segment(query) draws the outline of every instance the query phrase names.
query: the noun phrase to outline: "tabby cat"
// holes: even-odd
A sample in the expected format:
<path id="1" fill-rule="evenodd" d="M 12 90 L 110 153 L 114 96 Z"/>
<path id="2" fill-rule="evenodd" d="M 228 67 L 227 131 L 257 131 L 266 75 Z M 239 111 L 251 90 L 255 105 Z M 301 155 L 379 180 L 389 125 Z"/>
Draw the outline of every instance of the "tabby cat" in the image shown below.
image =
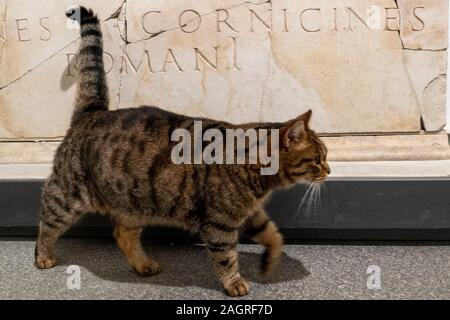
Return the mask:
<path id="1" fill-rule="evenodd" d="M 284 123 L 255 123 L 236 125 L 204 118 L 194 118 L 165 111 L 156 107 L 143 107 L 108 111 L 108 92 L 103 61 L 102 36 L 99 20 L 92 11 L 80 6 L 80 25 L 81 41 L 78 56 L 80 78 L 77 87 L 77 97 L 70 127 L 55 155 L 52 172 L 43 189 L 39 231 L 35 254 L 37 268 L 52 268 L 55 264 L 55 244 L 58 238 L 87 212 L 96 212 L 109 215 L 115 225 L 114 236 L 128 262 L 136 272 L 144 276 L 160 273 L 160 264 L 145 254 L 140 242 L 141 233 L 144 227 L 157 225 L 178 227 L 197 233 L 205 243 L 216 272 L 227 294 L 231 296 L 242 296 L 249 293 L 249 285 L 239 273 L 236 246 L 240 232 L 265 247 L 262 263 L 262 270 L 267 273 L 273 269 L 280 257 L 283 240 L 275 225 L 263 209 L 263 205 L 274 188 L 290 186 L 299 182 L 309 183 L 313 181 L 325 179 L 330 172 L 326 159 L 327 149 L 314 132 L 308 128 L 311 111 Z M 193 120 L 202 120 L 204 129 L 215 128 L 222 130 L 229 128 L 264 128 L 279 129 L 279 172 L 275 175 L 260 175 L 261 164 L 223 165 L 191 164 L 175 165 L 171 160 L 171 134 L 175 128 L 184 128 L 192 132 Z"/>

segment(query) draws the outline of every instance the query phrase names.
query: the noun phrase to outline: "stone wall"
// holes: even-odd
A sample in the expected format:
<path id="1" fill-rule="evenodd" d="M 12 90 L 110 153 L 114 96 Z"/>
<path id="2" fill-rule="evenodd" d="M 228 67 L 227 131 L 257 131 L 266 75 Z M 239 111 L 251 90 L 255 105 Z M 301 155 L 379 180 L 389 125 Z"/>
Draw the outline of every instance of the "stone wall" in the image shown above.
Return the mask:
<path id="1" fill-rule="evenodd" d="M 93 8 L 101 17 L 105 41 L 105 55 L 112 109 L 131 107 L 147 104 L 190 115 L 210 117 L 233 122 L 286 120 L 311 108 L 314 112 L 313 127 L 322 134 L 345 137 L 349 135 L 396 135 L 440 132 L 446 123 L 446 80 L 448 36 L 448 0 L 442 0 L 205 0 L 101 0 L 97 1 L 74 1 Z M 59 140 L 64 134 L 71 115 L 75 92 L 77 48 L 79 43 L 78 30 L 69 28 L 64 13 L 73 0 L 0 0 L 0 140 Z"/>

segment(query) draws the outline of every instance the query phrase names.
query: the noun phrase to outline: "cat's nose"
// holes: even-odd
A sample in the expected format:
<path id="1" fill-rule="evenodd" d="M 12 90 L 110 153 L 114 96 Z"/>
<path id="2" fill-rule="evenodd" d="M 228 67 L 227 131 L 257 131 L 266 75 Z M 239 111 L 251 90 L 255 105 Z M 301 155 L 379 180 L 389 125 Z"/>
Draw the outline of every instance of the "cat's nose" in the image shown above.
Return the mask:
<path id="1" fill-rule="evenodd" d="M 315 176 L 315 180 L 322 181 L 326 179 L 330 173 L 330 169 L 328 165 L 326 164 L 324 164 L 321 169 L 320 176 L 319 174 L 316 178 Z"/>

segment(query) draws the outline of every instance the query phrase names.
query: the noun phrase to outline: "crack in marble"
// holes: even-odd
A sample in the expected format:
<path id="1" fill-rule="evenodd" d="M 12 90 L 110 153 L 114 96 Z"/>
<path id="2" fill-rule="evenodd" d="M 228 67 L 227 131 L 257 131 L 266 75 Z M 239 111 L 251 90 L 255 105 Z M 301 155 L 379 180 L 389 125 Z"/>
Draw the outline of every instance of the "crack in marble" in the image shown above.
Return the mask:
<path id="1" fill-rule="evenodd" d="M 423 90 L 425 92 L 430 86 L 434 81 L 440 78 L 446 78 L 447 74 L 439 74 L 430 81 L 429 82 L 425 87 Z"/>
<path id="2" fill-rule="evenodd" d="M 50 60 L 62 51 L 80 39 L 80 36 L 79 36 L 58 50 L 36 65 L 32 67 L 18 77 L 4 85 L 0 87 L 0 91 L 18 82 L 25 77 Z M 130 43 L 127 39 L 127 18 L 125 14 L 125 37 L 122 33 L 119 26 L 119 33 L 124 44 L 124 54 L 128 44 L 130 44 L 149 40 L 158 36 L 164 33 L 176 30 L 181 28 L 184 26 L 179 26 L 165 30 L 161 32 L 154 34 L 147 38 L 138 40 Z M 126 6 L 127 0 L 124 0 L 120 6 L 105 20 L 101 24 L 111 19 L 118 19 Z M 256 5 L 272 4 L 272 0 L 265 0 L 262 2 L 255 3 L 251 1 L 247 1 L 237 4 L 226 9 L 226 10 L 230 10 L 247 4 Z M 203 17 L 214 14 L 217 11 L 212 11 L 201 16 Z M 2 53 L 7 44 L 5 44 L 2 49 Z M 5 0 L 6 5 L 8 0 Z M 122 57 L 122 63 L 124 58 Z M 190 20 L 189 22 L 194 20 Z M 6 19 L 6 13 L 5 16 Z"/>
<path id="3" fill-rule="evenodd" d="M 191 22 L 195 20 L 197 18 L 193 18 L 181 26 L 176 26 L 159 32 L 151 35 L 149 37 L 130 42 L 127 42 L 127 44 L 133 44 L 142 42 L 147 41 L 156 37 L 162 34 L 173 31 L 178 30 L 186 26 Z M 251 1 L 246 1 L 223 9 L 226 10 L 231 10 L 239 7 L 245 5 L 253 5 L 258 6 L 268 4 L 272 4 L 272 0 L 265 0 L 262 2 L 255 3 Z M 199 16 L 202 18 L 207 17 L 216 13 L 216 9 L 215 11 L 205 13 Z"/>
<path id="4" fill-rule="evenodd" d="M 444 119 L 444 123 L 442 123 L 438 129 L 433 130 L 428 126 L 433 125 L 426 121 L 426 118 L 429 118 L 429 114 L 428 117 L 426 116 L 427 112 L 425 110 L 430 108 L 426 108 L 426 104 L 424 103 L 422 107 L 424 111 L 422 112 L 421 117 L 421 122 L 422 130 L 427 131 L 431 131 L 438 132 L 442 130 L 443 130 L 446 125 L 446 121 Z M 423 96 L 425 96 L 430 88 L 435 82 L 435 81 L 442 80 L 446 83 L 447 81 L 447 74 L 443 73 L 442 74 L 438 74 L 431 80 L 427 83 L 422 92 Z"/>
<path id="5" fill-rule="evenodd" d="M 127 39 L 128 37 L 126 10 L 127 4 L 127 0 L 123 0 L 121 4 L 109 17 L 103 21 L 106 22 L 113 19 L 117 19 L 116 23 L 118 30 L 120 39 L 123 41 L 119 44 L 122 49 L 121 56 L 119 57 L 120 61 L 119 71 L 118 78 L 118 91 L 116 95 L 117 108 L 120 108 L 122 88 L 123 84 L 123 78 L 124 74 L 123 73 L 125 61 L 125 53 L 128 43 L 129 43 Z M 121 17 L 123 17 L 123 30 L 121 27 Z"/>
<path id="6" fill-rule="evenodd" d="M 117 98 L 118 107 L 120 107 L 122 92 L 124 72 L 126 61 L 125 56 L 128 45 L 133 44 L 144 42 L 152 39 L 166 33 L 178 30 L 187 25 L 191 22 L 195 20 L 195 18 L 191 19 L 183 25 L 170 28 L 151 35 L 149 37 L 141 39 L 134 41 L 128 41 L 127 18 L 126 14 L 126 10 L 127 0 L 124 0 L 122 4 L 107 20 L 114 18 L 118 18 L 122 15 L 124 16 L 125 28 L 124 33 L 125 37 L 122 36 L 122 32 L 119 28 L 119 31 L 121 38 L 124 43 L 123 45 L 122 56 L 120 57 L 121 63 L 119 71 L 119 87 L 118 91 Z M 255 3 L 251 1 L 245 1 L 229 7 L 225 8 L 225 10 L 231 10 L 244 5 L 253 5 L 258 6 L 268 4 L 272 5 L 272 0 L 265 0 L 262 2 Z M 202 18 L 207 17 L 216 13 L 216 9 L 215 11 L 209 12 L 199 16 Z M 264 97 L 264 92 L 261 102 L 261 109 Z M 269 56 L 269 66 L 270 64 L 270 54 Z M 267 74 L 268 79 L 269 74 Z M 260 109 L 260 114 L 262 111 Z"/>
<path id="7" fill-rule="evenodd" d="M 402 16 L 398 2 L 398 0 L 394 0 L 394 2 L 397 8 L 399 16 L 399 28 L 398 32 L 399 38 L 402 48 L 402 49 L 406 49 L 401 33 L 402 25 Z"/>
<path id="8" fill-rule="evenodd" d="M 258 119 L 261 123 L 263 120 L 263 116 L 264 118 L 263 111 L 263 105 L 266 94 L 267 87 L 269 80 L 271 67 L 272 55 L 272 46 L 273 48 L 272 41 L 273 41 L 271 32 L 269 30 L 268 35 L 268 40 L 270 43 L 270 48 L 268 54 L 267 69 L 265 78 L 263 86 L 263 89 L 260 102 Z"/>
<path id="9" fill-rule="evenodd" d="M 126 10 L 127 0 L 123 0 L 123 1 L 120 6 L 116 9 L 116 11 L 103 21 L 106 22 L 110 20 L 115 19 L 117 20 L 117 26 L 121 40 L 125 43 L 125 45 L 128 43 L 127 38 L 127 29 Z M 124 18 L 123 23 L 124 21 L 124 29 L 121 29 L 120 18 L 122 15 Z"/>
<path id="10" fill-rule="evenodd" d="M 403 50 L 414 51 L 425 51 L 434 52 L 447 51 L 448 49 L 448 47 L 440 49 L 417 48 L 410 48 L 406 46 L 402 36 L 402 15 L 399 4 L 398 5 L 398 0 L 393 0 L 398 11 L 399 15 L 399 28 L 398 33 L 401 44 Z"/>
<path id="11" fill-rule="evenodd" d="M 53 58 L 58 54 L 80 39 L 80 36 L 79 36 L 73 40 L 72 41 L 61 48 L 33 67 L 29 69 L 25 72 L 15 79 L 6 84 L 7 85 L 0 86 L 0 90 L 2 90 L 16 83 L 26 76 L 31 73 L 44 64 Z"/>
<path id="12" fill-rule="evenodd" d="M 109 20 L 119 18 L 120 15 L 123 9 L 124 5 L 126 5 L 127 0 L 123 0 L 123 2 L 121 4 L 109 17 L 105 19 L 105 22 Z"/>
<path id="13" fill-rule="evenodd" d="M 6 20 L 8 8 L 8 0 L 5 0 L 4 11 L 3 17 L 1 21 L 0 22 L 1 23 L 3 24 L 3 35 L 4 36 L 0 35 L 0 40 L 4 41 L 3 42 L 2 45 L 0 49 L 0 69 L 1 71 L 2 63 L 2 59 L 4 52 L 6 52 L 7 41 L 7 37 Z"/>
<path id="14" fill-rule="evenodd" d="M 126 64 L 125 57 L 126 45 L 124 45 L 122 50 L 121 63 L 119 70 L 119 76 L 117 98 L 117 108 L 120 108 L 121 101 L 122 95 L 123 82 L 124 72 L 123 73 L 125 62 Z"/>
<path id="15" fill-rule="evenodd" d="M 273 43 L 272 34 L 270 30 L 268 33 L 268 40 L 270 44 L 269 48 L 267 66 L 267 71 L 263 86 L 263 89 L 260 102 L 258 119 L 261 123 L 263 120 L 263 116 L 264 118 L 263 111 L 263 105 L 266 94 L 267 87 L 269 80 L 271 65 L 273 50 Z M 270 3 L 270 7 L 271 11 L 273 9 L 273 5 L 271 0 L 270 0 L 265 3 Z"/>
<path id="16" fill-rule="evenodd" d="M 128 30 L 127 25 L 126 12 L 127 0 L 124 0 L 120 9 L 120 12 L 117 17 L 117 24 L 119 29 L 119 33 L 123 41 L 122 46 L 121 64 L 119 70 L 119 79 L 117 97 L 117 108 L 120 108 L 122 93 L 123 82 L 124 72 L 123 72 L 125 65 L 126 61 L 125 60 L 126 50 L 128 42 L 127 40 Z M 124 38 L 120 29 L 120 25 L 119 20 L 122 15 L 124 18 Z"/>
<path id="17" fill-rule="evenodd" d="M 0 91 L 20 81 L 20 80 L 28 75 L 49 61 L 64 50 L 71 46 L 74 43 L 80 39 L 80 36 L 77 37 L 62 47 L 42 61 L 36 65 L 30 68 L 18 77 L 4 85 L 0 87 Z M 119 17 L 125 4 L 127 0 L 124 0 L 121 6 L 106 19 L 100 23 L 102 24 L 111 19 Z M 119 34 L 122 36 L 119 26 Z M 6 12 L 5 14 L 5 22 L 6 20 Z M 126 37 L 124 41 L 126 45 Z M 6 48 L 6 41 L 4 46 Z M 8 0 L 6 0 L 6 5 L 7 3 Z M 1 54 L 0 57 L 1 59 Z"/>
<path id="18" fill-rule="evenodd" d="M 403 53 L 405 50 L 414 51 L 418 51 L 415 49 L 407 49 L 403 40 L 401 31 L 402 29 L 402 15 L 399 4 L 398 5 L 398 0 L 394 0 L 394 2 L 397 8 L 399 15 L 399 27 L 398 34 L 400 43 L 402 48 L 402 62 L 411 90 L 414 94 L 414 98 L 416 102 L 417 108 L 418 106 L 419 117 L 418 122 L 419 120 L 419 125 L 420 129 L 422 129 L 423 123 L 423 119 L 424 109 L 420 99 L 418 95 L 418 92 L 416 92 L 411 75 L 409 69 L 405 60 L 405 56 Z"/>
<path id="19" fill-rule="evenodd" d="M 430 52 L 443 52 L 448 50 L 448 48 L 438 49 L 429 49 L 419 48 L 415 49 L 411 48 L 407 48 L 403 47 L 403 50 L 412 51 L 417 51 L 421 52 L 419 51 Z"/>
<path id="20" fill-rule="evenodd" d="M 30 68 L 18 77 L 4 85 L 0 87 L 0 91 L 18 82 L 25 77 L 46 63 L 56 56 L 58 54 L 69 47 L 82 37 L 78 36 L 77 37 L 62 47 L 42 61 L 36 65 Z M 102 24 L 111 19 L 119 17 L 125 4 L 127 0 L 124 0 L 121 6 L 106 19 L 100 23 Z M 119 34 L 122 36 L 119 26 Z M 6 42 L 2 49 L 3 50 L 7 42 Z M 5 22 L 6 20 L 6 12 L 5 14 Z M 5 1 L 6 5 L 8 0 L 7 0 Z M 125 39 L 125 45 L 126 43 L 126 37 Z M 1 54 L 0 57 L 1 59 Z"/>

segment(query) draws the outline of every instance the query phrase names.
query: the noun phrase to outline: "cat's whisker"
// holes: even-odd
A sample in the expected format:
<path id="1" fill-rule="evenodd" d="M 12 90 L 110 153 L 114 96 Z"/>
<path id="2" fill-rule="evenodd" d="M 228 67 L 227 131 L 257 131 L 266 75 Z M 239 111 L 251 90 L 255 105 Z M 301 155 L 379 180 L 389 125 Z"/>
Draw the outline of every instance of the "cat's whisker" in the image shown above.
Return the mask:
<path id="1" fill-rule="evenodd" d="M 304 197 L 304 201 L 306 204 L 306 216 L 309 218 L 312 212 L 314 222 L 317 222 L 318 212 L 320 213 L 321 212 L 323 208 L 322 201 L 322 191 L 323 183 L 319 182 L 313 182 L 310 190 L 308 190 Z"/>
<path id="2" fill-rule="evenodd" d="M 315 208 L 315 200 L 316 188 L 316 183 L 314 183 L 313 189 L 309 198 L 310 215 L 314 216 Z"/>
<path id="3" fill-rule="evenodd" d="M 330 192 L 329 192 L 325 182 L 324 185 L 324 192 L 326 203 L 332 208 L 336 208 L 337 206 L 337 204 L 334 198 Z"/>
<path id="4" fill-rule="evenodd" d="M 319 206 L 320 196 L 319 198 L 320 182 L 318 182 L 315 187 L 314 194 L 314 208 L 313 212 L 314 218 L 314 222 L 317 222 L 317 214 Z"/>
<path id="5" fill-rule="evenodd" d="M 322 181 L 320 184 L 319 182 L 318 193 L 318 200 L 319 200 L 318 205 L 319 209 L 318 207 L 319 212 L 323 212 L 324 207 L 323 204 L 323 190 L 324 184 Z"/>
<path id="6" fill-rule="evenodd" d="M 309 195 L 312 189 L 314 184 L 312 182 L 308 187 L 300 203 L 295 216 L 297 218 L 299 214 L 300 214 L 305 203 L 308 204 L 307 200 L 308 200 Z"/>
<path id="7" fill-rule="evenodd" d="M 322 181 L 319 185 L 318 195 L 319 199 L 320 209 L 322 209 L 323 203 L 323 189 L 325 184 Z"/>
<path id="8" fill-rule="evenodd" d="M 317 212 L 317 189 L 319 185 L 318 183 L 315 183 L 313 196 L 312 197 L 312 210 L 313 218 L 314 222 L 316 222 Z"/>
<path id="9" fill-rule="evenodd" d="M 311 212 L 315 217 L 316 205 L 317 184 L 318 183 L 314 182 L 313 182 L 311 185 L 311 189 L 307 196 L 306 201 L 306 215 L 309 219 L 311 215 Z"/>

